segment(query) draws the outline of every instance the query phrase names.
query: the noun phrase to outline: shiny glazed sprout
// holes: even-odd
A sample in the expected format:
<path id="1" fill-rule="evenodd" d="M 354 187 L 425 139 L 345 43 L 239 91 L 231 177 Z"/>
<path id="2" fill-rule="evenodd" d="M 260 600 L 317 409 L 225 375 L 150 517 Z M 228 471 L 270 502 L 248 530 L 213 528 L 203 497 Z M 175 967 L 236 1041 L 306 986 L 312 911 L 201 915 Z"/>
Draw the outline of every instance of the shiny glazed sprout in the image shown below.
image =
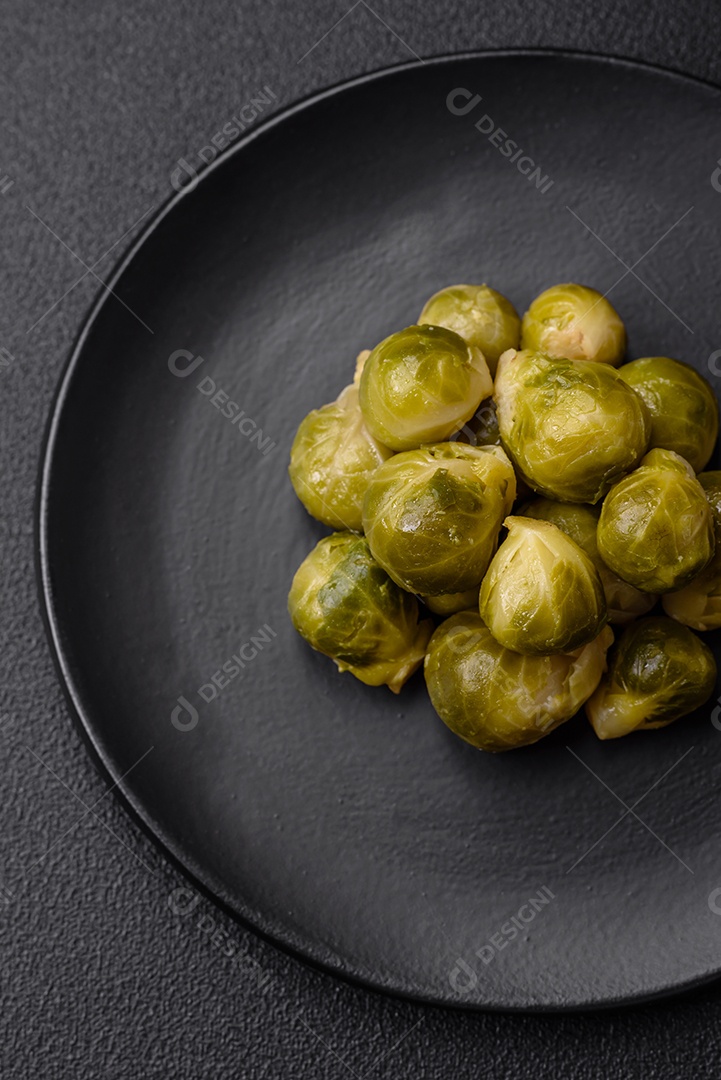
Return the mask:
<path id="1" fill-rule="evenodd" d="M 568 535 L 549 522 L 514 515 L 505 520 L 508 534 L 493 559 L 481 586 L 479 604 L 480 615 L 495 639 L 508 649 L 521 653 L 544 655 L 573 650 L 586 644 L 598 635 L 607 619 L 606 602 L 598 571 L 589 557 Z"/>
<path id="2" fill-rule="evenodd" d="M 523 317 L 521 336 L 521 349 L 539 351 L 550 357 L 592 361 L 616 365 L 621 362 L 626 348 L 626 334 L 623 322 L 609 301 L 595 289 L 572 283 L 553 286 L 536 297 Z"/>
<path id="3" fill-rule="evenodd" d="M 363 526 L 373 557 L 401 588 L 427 596 L 462 592 L 478 586 L 496 549 L 500 527 L 515 498 L 515 477 L 512 465 L 501 447 L 472 447 L 457 443 L 442 443 L 395 455 L 373 474 L 364 500 Z"/>
<path id="4" fill-rule="evenodd" d="M 444 441 L 459 430 L 473 415 L 482 399 L 490 396 L 493 386 L 489 369 L 480 350 L 468 344 L 456 333 L 443 327 L 423 325 L 409 327 L 388 337 L 374 348 L 364 364 L 360 381 L 360 403 L 367 428 L 380 443 L 396 451 L 415 449 L 423 444 Z"/>
<path id="5" fill-rule="evenodd" d="M 289 475 L 296 494 L 309 513 L 323 523 L 333 527 L 360 531 L 362 527 L 362 503 L 370 478 L 380 464 L 392 455 L 392 451 L 378 442 L 367 429 L 360 409 L 358 387 L 351 384 L 343 390 L 336 401 L 308 414 L 300 424 L 291 448 Z"/>
<path id="6" fill-rule="evenodd" d="M 303 562 L 294 576 L 288 600 L 288 607 L 294 627 L 313 648 L 333 659 L 340 671 L 349 671 L 361 681 L 371 686 L 388 685 L 396 694 L 422 662 L 434 626 L 430 620 L 419 621 L 419 607 L 415 597 L 398 588 L 373 559 L 365 537 L 346 532 L 334 534 L 321 540 Z"/>
<path id="7" fill-rule="evenodd" d="M 648 357 L 632 361 L 619 369 L 619 375 L 643 398 L 651 418 L 651 439 L 649 448 L 660 448 L 673 451 L 685 458 L 697 473 L 708 463 L 718 435 L 719 413 L 716 397 L 708 381 L 688 365 L 667 357 Z"/>
<path id="8" fill-rule="evenodd" d="M 518 348 L 520 340 L 520 317 L 508 299 L 487 285 L 452 285 L 439 291 L 427 301 L 418 319 L 418 324 L 431 324 L 448 328 L 461 336 L 468 344 L 481 350 L 493 376 L 500 355 L 509 348 Z"/>
<path id="9" fill-rule="evenodd" d="M 658 598 L 654 595 L 640 591 L 620 578 L 604 563 L 598 551 L 597 538 L 597 526 L 601 508 L 597 505 L 561 503 L 545 498 L 538 498 L 520 508 L 519 515 L 551 522 L 573 539 L 586 553 L 595 565 L 600 577 L 605 595 L 609 622 L 616 624 L 624 624 L 650 611 Z"/>
<path id="10" fill-rule="evenodd" d="M 716 665 L 711 651 L 692 631 L 665 617 L 647 617 L 627 626 L 609 657 L 609 670 L 586 705 L 587 716 L 600 739 L 616 738 L 634 731 L 663 727 L 702 706 L 712 694 L 716 678 Z"/>
<path id="11" fill-rule="evenodd" d="M 654 448 L 644 457 L 639 468 L 615 486 L 604 501 L 599 520 L 597 536 L 600 555 L 609 567 L 626 581 L 645 592 L 665 593 L 685 586 L 709 563 L 715 548 L 713 516 L 709 502 L 690 465 L 674 452 Z"/>
<path id="12" fill-rule="evenodd" d="M 616 481 L 636 467 L 646 450 L 650 434 L 648 415 L 642 400 L 609 365 L 582 361 L 550 359 L 540 353 L 510 350 L 499 361 L 494 392 L 502 444 L 522 476 L 534 491 L 563 502 L 594 503 L 601 499 Z"/>
<path id="13" fill-rule="evenodd" d="M 494 638 L 477 613 L 468 611 L 452 616 L 438 628 L 431 639 L 424 667 L 425 679 L 433 706 L 444 723 L 457 735 L 479 749 L 496 752 L 532 744 L 572 717 L 596 688 L 605 666 L 606 651 L 614 638 L 610 628 L 605 627 L 593 641 L 574 651 L 552 656 L 526 656 L 506 649 Z"/>
<path id="14" fill-rule="evenodd" d="M 682 589 L 665 594 L 663 598 L 663 605 L 665 613 L 680 623 L 699 631 L 708 631 L 721 629 L 721 471 L 701 472 L 697 478 L 705 492 L 710 504 L 713 517 L 716 546 L 713 557 L 706 567 Z"/>

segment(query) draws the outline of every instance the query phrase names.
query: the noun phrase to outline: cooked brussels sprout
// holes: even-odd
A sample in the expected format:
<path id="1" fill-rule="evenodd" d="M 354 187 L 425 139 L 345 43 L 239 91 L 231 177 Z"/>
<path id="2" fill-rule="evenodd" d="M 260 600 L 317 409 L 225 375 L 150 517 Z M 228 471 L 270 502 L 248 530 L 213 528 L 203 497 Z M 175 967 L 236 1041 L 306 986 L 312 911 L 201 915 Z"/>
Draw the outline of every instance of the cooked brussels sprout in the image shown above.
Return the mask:
<path id="1" fill-rule="evenodd" d="M 459 334 L 468 344 L 481 350 L 493 376 L 500 355 L 509 348 L 519 347 L 521 321 L 517 312 L 509 300 L 497 291 L 484 284 L 451 286 L 438 292 L 427 301 L 418 319 L 419 324 L 431 324 L 445 327 Z"/>
<path id="2" fill-rule="evenodd" d="M 650 611 L 658 598 L 654 595 L 642 592 L 624 581 L 606 566 L 599 554 L 597 543 L 597 525 L 600 514 L 600 506 L 561 503 L 545 498 L 537 498 L 519 509 L 519 515 L 551 522 L 573 539 L 587 554 L 598 570 L 605 594 L 609 623 L 624 624 Z"/>
<path id="3" fill-rule="evenodd" d="M 491 398 L 486 398 L 479 406 L 474 414 L 453 437 L 453 440 L 473 446 L 485 446 L 500 445 L 500 434 L 498 428 L 498 424 L 495 401 Z"/>
<path id="4" fill-rule="evenodd" d="M 462 611 L 475 610 L 478 605 L 479 589 L 475 586 L 473 589 L 463 592 L 420 597 L 430 611 L 439 616 L 446 617 Z"/>
<path id="5" fill-rule="evenodd" d="M 313 648 L 333 659 L 340 671 L 349 671 L 361 681 L 372 686 L 387 684 L 396 694 L 422 662 L 433 627 L 431 619 L 418 622 L 419 610 L 416 598 L 398 588 L 373 559 L 365 537 L 339 532 L 321 540 L 300 566 L 294 577 L 289 595 L 288 606 L 294 627 Z"/>
<path id="6" fill-rule="evenodd" d="M 537 350 L 550 357 L 601 362 L 616 365 L 620 363 L 626 349 L 626 334 L 623 322 L 609 301 L 595 289 L 570 283 L 553 286 L 536 297 L 523 317 L 521 335 L 521 349 Z"/>
<path id="7" fill-rule="evenodd" d="M 708 462 L 718 435 L 719 425 L 719 412 L 716 397 L 707 380 L 688 365 L 667 357 L 647 357 L 630 362 L 619 369 L 619 375 L 643 398 L 651 418 L 651 436 L 650 447 L 675 451 L 690 463 L 695 472 L 699 472 Z"/>
<path id="8" fill-rule="evenodd" d="M 663 595 L 663 606 L 666 614 L 679 622 L 696 630 L 709 631 L 721 628 L 721 471 L 710 471 L 698 474 L 698 480 L 705 492 L 712 510 L 716 545 L 713 557 L 706 567 L 682 589 Z"/>
<path id="9" fill-rule="evenodd" d="M 606 621 L 607 613 L 603 588 L 597 569 L 583 549 L 559 528 L 550 522 L 512 515 L 504 521 L 509 533 L 493 559 L 481 586 L 479 602 L 480 615 L 495 638 L 507 648 L 520 653 L 546 655 L 573 650 L 586 644 L 597 636 Z"/>
<path id="10" fill-rule="evenodd" d="M 415 449 L 423 444 L 444 441 L 456 432 L 472 416 L 483 398 L 490 396 L 493 386 L 487 364 L 480 350 L 467 344 L 457 333 L 442 327 L 424 325 L 409 327 L 388 337 L 373 349 L 363 367 L 360 383 L 360 403 L 367 427 L 382 444 L 396 451 Z"/>
<path id="11" fill-rule="evenodd" d="M 474 746 L 487 751 L 495 752 L 532 744 L 572 717 L 596 688 L 605 666 L 606 651 L 614 638 L 610 628 L 606 626 L 593 641 L 574 651 L 552 656 L 524 656 L 505 648 L 494 638 L 477 613 L 467 611 L 451 617 L 438 628 L 431 639 L 424 665 L 424 674 L 432 703 L 441 719 L 456 734 Z"/>
<path id="12" fill-rule="evenodd" d="M 624 475 L 634 469 L 647 448 L 650 426 L 645 406 L 640 398 L 609 365 L 563 359 L 551 359 L 538 353 L 508 350 L 499 360 L 494 393 L 502 444 L 523 477 L 535 491 L 563 502 L 595 503 Z"/>
<path id="13" fill-rule="evenodd" d="M 597 536 L 599 553 L 608 566 L 627 582 L 646 592 L 665 593 L 682 587 L 692 580 L 710 561 L 715 547 L 713 517 L 708 500 L 691 467 L 683 458 L 671 451 L 653 449 L 643 458 L 638 469 L 615 486 L 604 500 L 599 520 Z"/>
<path id="14" fill-rule="evenodd" d="M 648 617 L 628 625 L 609 656 L 609 670 L 586 705 L 586 713 L 598 737 L 602 739 L 616 738 L 635 731 L 662 727 L 702 706 L 712 694 L 716 677 L 716 665 L 711 651 L 692 631 L 664 617 Z"/>
<path id="15" fill-rule="evenodd" d="M 373 557 L 398 585 L 410 591 L 428 595 L 462 592 L 478 586 L 496 549 L 500 527 L 515 498 L 515 477 L 512 465 L 501 447 L 472 447 L 454 442 L 433 445 L 395 455 L 374 473 L 364 500 L 363 525 Z"/>
<path id="16" fill-rule="evenodd" d="M 392 451 L 378 443 L 366 428 L 359 404 L 359 392 L 356 385 L 345 387 L 336 401 L 308 414 L 301 423 L 292 444 L 289 473 L 294 490 L 309 513 L 322 522 L 333 527 L 360 531 L 362 527 L 362 503 L 370 478 L 380 464 L 392 455 Z"/>

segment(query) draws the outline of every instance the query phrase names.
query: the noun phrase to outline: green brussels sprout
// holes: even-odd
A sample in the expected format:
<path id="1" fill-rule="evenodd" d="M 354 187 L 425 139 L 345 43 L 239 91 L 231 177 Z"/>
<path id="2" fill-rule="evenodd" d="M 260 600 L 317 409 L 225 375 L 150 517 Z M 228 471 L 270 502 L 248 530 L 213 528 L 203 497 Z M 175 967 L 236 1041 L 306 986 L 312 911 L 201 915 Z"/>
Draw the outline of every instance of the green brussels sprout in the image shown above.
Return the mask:
<path id="1" fill-rule="evenodd" d="M 704 490 L 712 510 L 716 545 L 713 557 L 706 567 L 688 584 L 681 589 L 664 595 L 662 603 L 666 614 L 677 621 L 696 630 L 709 631 L 721 628 L 721 471 L 701 472 L 696 478 Z"/>
<path id="2" fill-rule="evenodd" d="M 651 418 L 651 433 L 650 448 L 661 448 L 674 451 L 686 459 L 697 473 L 708 463 L 718 435 L 719 413 L 716 397 L 708 381 L 687 364 L 667 357 L 646 357 L 630 362 L 619 369 L 619 375 L 643 398 Z"/>
<path id="3" fill-rule="evenodd" d="M 716 678 L 716 665 L 710 649 L 690 630 L 664 617 L 646 617 L 631 624 L 624 630 L 609 657 L 609 670 L 586 705 L 586 713 L 598 737 L 602 739 L 616 738 L 637 730 L 645 730 L 663 727 L 703 705 L 712 693 Z"/>
<path id="4" fill-rule="evenodd" d="M 573 539 L 586 553 L 595 565 L 600 577 L 605 595 L 609 622 L 621 625 L 649 612 L 656 602 L 656 596 L 639 590 L 624 581 L 606 566 L 599 554 L 597 543 L 597 526 L 601 507 L 578 504 L 560 503 L 544 498 L 538 498 L 520 508 L 519 515 L 551 522 Z"/>
<path id="5" fill-rule="evenodd" d="M 453 437 L 453 440 L 473 446 L 487 446 L 500 445 L 500 438 L 495 401 L 491 398 L 486 398 L 479 406 L 474 414 Z"/>
<path id="6" fill-rule="evenodd" d="M 444 617 L 463 611 L 476 609 L 478 605 L 479 590 L 477 586 L 472 589 L 463 592 L 444 594 L 433 596 L 422 596 L 421 599 L 428 609 L 435 614 Z"/>
<path id="7" fill-rule="evenodd" d="M 360 403 L 367 427 L 378 441 L 396 451 L 415 449 L 423 444 L 444 441 L 461 428 L 473 415 L 482 399 L 491 395 L 493 386 L 487 364 L 480 350 L 467 344 L 459 335 L 443 327 L 425 325 L 409 327 L 388 337 L 373 349 L 363 366 L 360 382 Z"/>
<path id="8" fill-rule="evenodd" d="M 333 527 L 360 531 L 362 527 L 362 503 L 371 476 L 382 462 L 392 456 L 392 451 L 378 443 L 365 426 L 359 403 L 358 386 L 350 385 L 343 390 L 336 401 L 308 414 L 300 424 L 291 448 L 289 474 L 294 490 L 309 513 L 322 522 Z"/>
<path id="9" fill-rule="evenodd" d="M 419 324 L 431 324 L 448 328 L 461 336 L 468 344 L 481 350 L 493 376 L 500 355 L 509 348 L 519 347 L 521 322 L 518 314 L 511 302 L 499 292 L 484 284 L 450 286 L 434 294 L 426 303 L 418 319 Z"/>
<path id="10" fill-rule="evenodd" d="M 500 527 L 515 499 L 515 476 L 512 465 L 501 447 L 474 447 L 450 441 L 397 454 L 381 466 L 372 477 L 364 500 L 363 525 L 373 557 L 401 588 L 424 595 L 433 595 L 462 592 L 478 586 L 496 549 Z"/>
<path id="11" fill-rule="evenodd" d="M 538 351 L 550 357 L 592 361 L 617 365 L 621 362 L 626 348 L 626 332 L 623 322 L 609 301 L 595 289 L 570 283 L 552 286 L 534 299 L 522 320 L 521 349 Z"/>
<path id="12" fill-rule="evenodd" d="M 597 569 L 582 548 L 557 526 L 546 521 L 512 515 L 504 523 L 509 532 L 493 559 L 481 585 L 479 604 L 480 615 L 494 637 L 509 650 L 526 654 L 549 655 L 573 650 L 588 643 L 599 634 L 607 619 L 606 603 L 602 585 Z"/>
<path id="13" fill-rule="evenodd" d="M 647 454 L 636 471 L 615 485 L 604 501 L 599 519 L 597 535 L 599 553 L 608 566 L 627 582 L 646 592 L 664 593 L 681 588 L 693 579 L 710 561 L 715 547 L 713 516 L 709 502 L 691 467 L 683 458 L 671 451 L 655 449 Z"/>
<path id="14" fill-rule="evenodd" d="M 606 651 L 613 640 L 613 632 L 606 626 L 593 641 L 574 651 L 551 656 L 524 656 L 505 648 L 494 638 L 478 613 L 467 611 L 447 619 L 432 635 L 424 665 L 424 675 L 433 706 L 444 723 L 457 735 L 472 745 L 485 751 L 496 752 L 532 744 L 575 715 L 597 686 L 605 666 Z"/>
<path id="15" fill-rule="evenodd" d="M 419 608 L 416 598 L 398 588 L 373 559 L 365 538 L 349 532 L 339 532 L 321 540 L 300 566 L 294 577 L 288 599 L 288 607 L 294 627 L 313 648 L 333 659 L 340 671 L 349 671 L 364 683 L 371 686 L 388 685 L 396 694 L 421 663 L 434 626 L 430 619 L 418 622 Z"/>
<path id="16" fill-rule="evenodd" d="M 610 365 L 564 359 L 551 359 L 538 353 L 508 350 L 499 360 L 494 393 L 502 444 L 528 485 L 539 493 L 564 502 L 595 503 L 624 475 L 634 469 L 647 449 L 651 426 L 643 402 Z"/>

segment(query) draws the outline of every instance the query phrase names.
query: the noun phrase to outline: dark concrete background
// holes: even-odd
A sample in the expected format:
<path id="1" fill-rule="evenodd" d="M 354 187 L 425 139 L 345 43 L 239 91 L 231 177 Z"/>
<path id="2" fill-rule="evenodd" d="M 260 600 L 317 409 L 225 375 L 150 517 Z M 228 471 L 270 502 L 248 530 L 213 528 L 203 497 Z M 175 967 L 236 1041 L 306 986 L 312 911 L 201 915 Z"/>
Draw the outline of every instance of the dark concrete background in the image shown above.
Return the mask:
<path id="1" fill-rule="evenodd" d="M 52 665 L 37 604 L 34 569 L 33 504 L 42 438 L 53 392 L 75 333 L 99 283 L 134 232 L 124 233 L 171 194 L 170 174 L 181 156 L 189 160 L 264 85 L 274 90 L 280 106 L 343 78 L 412 58 L 475 48 L 561 46 L 640 58 L 721 83 L 721 11 L 715 3 L 659 1 L 652 8 L 621 0 L 564 4 L 559 0 L 478 6 L 466 1 L 446 5 L 326 0 L 294 9 L 245 0 L 240 4 L 62 2 L 52 6 L 3 1 L 0 41 L 0 238 L 1 544 L 0 771 L 0 938 L 0 1072 L 4 1077 L 341 1078 L 515 1078 L 718 1077 L 721 1073 L 721 986 L 653 1006 L 596 1015 L 531 1017 L 450 1013 L 377 996 L 308 969 L 238 927 L 208 902 L 185 891 L 185 882 L 137 829 L 96 771 L 71 723 Z"/>

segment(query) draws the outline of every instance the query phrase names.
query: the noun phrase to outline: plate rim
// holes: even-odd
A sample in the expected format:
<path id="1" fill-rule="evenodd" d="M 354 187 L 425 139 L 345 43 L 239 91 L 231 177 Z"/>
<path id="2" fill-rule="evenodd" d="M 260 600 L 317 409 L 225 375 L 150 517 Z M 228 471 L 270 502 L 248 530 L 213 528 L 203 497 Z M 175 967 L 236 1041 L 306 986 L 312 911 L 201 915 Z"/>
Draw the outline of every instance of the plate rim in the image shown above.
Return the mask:
<path id="1" fill-rule="evenodd" d="M 211 163 L 197 172 L 197 181 L 170 194 L 148 218 L 136 236 L 121 252 L 106 283 L 98 288 L 80 323 L 61 369 L 46 417 L 35 484 L 33 544 L 35 581 L 43 624 L 53 663 L 73 724 L 102 779 L 111 783 L 113 795 L 133 821 L 177 871 L 203 897 L 222 910 L 227 917 L 295 961 L 355 988 L 424 1006 L 462 1012 L 484 1012 L 515 1015 L 581 1015 L 636 1007 L 689 994 L 721 979 L 721 962 L 716 970 L 658 988 L 601 1000 L 590 998 L 569 1003 L 510 1005 L 499 1002 L 453 1001 L 428 993 L 414 992 L 345 970 L 340 956 L 331 960 L 308 953 L 283 927 L 258 925 L 247 911 L 239 912 L 199 863 L 179 846 L 133 793 L 95 731 L 92 716 L 85 710 L 62 644 L 62 617 L 55 607 L 50 572 L 50 502 L 60 421 L 88 338 L 116 286 L 146 242 L 181 201 L 191 197 L 206 179 L 256 140 L 298 113 L 345 92 L 408 70 L 474 60 L 510 58 L 538 58 L 563 59 L 642 71 L 721 94 L 721 84 L 675 69 L 635 58 L 581 49 L 531 48 L 480 49 L 438 54 L 381 67 L 308 93 L 276 111 L 219 153 Z"/>

